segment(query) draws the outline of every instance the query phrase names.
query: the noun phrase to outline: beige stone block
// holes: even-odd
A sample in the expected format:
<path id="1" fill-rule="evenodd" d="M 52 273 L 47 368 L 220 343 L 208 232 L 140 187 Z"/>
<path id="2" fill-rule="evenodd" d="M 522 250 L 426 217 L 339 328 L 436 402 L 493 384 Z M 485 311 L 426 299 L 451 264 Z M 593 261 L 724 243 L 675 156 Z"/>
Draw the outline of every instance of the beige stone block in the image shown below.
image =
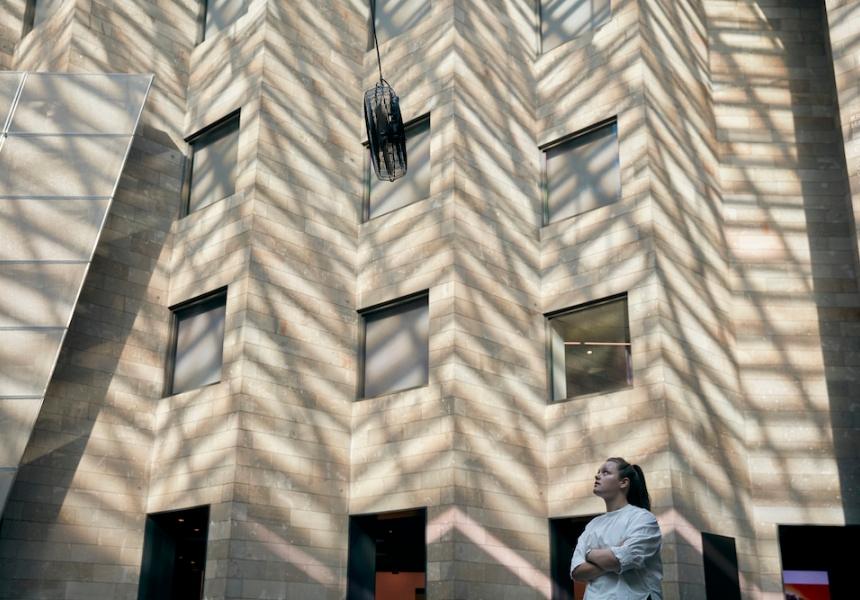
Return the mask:
<path id="1" fill-rule="evenodd" d="M 17 467 L 23 453 L 42 403 L 41 399 L 2 399 L 0 403 L 0 432 L 3 432 L 4 441 L 2 450 L 0 450 L 0 466 Z"/>

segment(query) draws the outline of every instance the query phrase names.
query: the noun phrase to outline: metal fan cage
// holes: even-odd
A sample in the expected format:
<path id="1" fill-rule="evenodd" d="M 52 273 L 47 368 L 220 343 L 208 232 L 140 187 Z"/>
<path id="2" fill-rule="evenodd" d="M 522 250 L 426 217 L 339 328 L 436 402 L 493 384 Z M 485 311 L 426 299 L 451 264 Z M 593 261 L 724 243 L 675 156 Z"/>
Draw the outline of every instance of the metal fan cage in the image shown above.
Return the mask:
<path id="1" fill-rule="evenodd" d="M 405 175 L 407 168 L 406 137 L 399 106 L 399 100 L 393 89 L 383 80 L 372 89 L 366 91 L 365 95 L 364 108 L 371 159 L 377 177 L 381 180 L 393 181 Z"/>

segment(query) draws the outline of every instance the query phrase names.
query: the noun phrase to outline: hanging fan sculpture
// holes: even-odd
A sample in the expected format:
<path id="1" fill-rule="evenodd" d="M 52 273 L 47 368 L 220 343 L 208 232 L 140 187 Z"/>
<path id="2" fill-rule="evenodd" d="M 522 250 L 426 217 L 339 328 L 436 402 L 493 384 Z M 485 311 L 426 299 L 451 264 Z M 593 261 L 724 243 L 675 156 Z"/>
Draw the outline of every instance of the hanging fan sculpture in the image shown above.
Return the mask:
<path id="1" fill-rule="evenodd" d="M 393 181 L 405 175 L 407 168 L 406 138 L 397 95 L 388 83 L 382 76 L 381 61 L 375 26 L 375 0 L 370 0 L 371 10 L 371 21 L 379 65 L 380 81 L 374 88 L 366 91 L 364 99 L 364 112 L 371 158 L 376 176 L 381 180 Z"/>

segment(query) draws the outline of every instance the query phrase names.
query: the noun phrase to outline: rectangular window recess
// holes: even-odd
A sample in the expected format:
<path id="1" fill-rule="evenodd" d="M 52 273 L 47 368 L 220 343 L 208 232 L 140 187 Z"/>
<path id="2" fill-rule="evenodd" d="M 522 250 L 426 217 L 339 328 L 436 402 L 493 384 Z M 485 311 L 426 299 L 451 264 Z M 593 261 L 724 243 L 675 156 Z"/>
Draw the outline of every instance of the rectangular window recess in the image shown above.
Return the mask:
<path id="1" fill-rule="evenodd" d="M 627 292 L 623 292 L 621 293 L 585 302 L 572 307 L 555 310 L 545 314 L 546 317 L 550 319 L 564 314 L 581 310 L 622 299 L 627 298 Z"/>
<path id="2" fill-rule="evenodd" d="M 425 125 L 430 126 L 430 113 L 427 113 L 404 123 L 404 128 L 408 137 L 409 130 L 415 128 L 420 127 Z M 366 138 L 362 143 L 363 147 L 369 148 L 369 142 Z"/>
<path id="3" fill-rule="evenodd" d="M 546 53 L 578 37 L 596 29 L 605 23 L 610 19 L 611 5 L 611 0 L 539 0 L 537 4 L 539 28 L 539 41 L 541 53 Z"/>
<path id="4" fill-rule="evenodd" d="M 564 144 L 583 136 L 598 130 L 608 125 L 617 124 L 617 116 L 613 116 L 604 120 L 581 129 L 557 139 L 551 141 L 539 146 L 539 150 L 544 152 L 553 148 Z"/>
<path id="5" fill-rule="evenodd" d="M 359 359 L 359 398 L 368 398 L 428 385 L 429 377 L 429 311 L 428 294 L 422 293 L 362 311 L 362 341 Z"/>
<path id="6" fill-rule="evenodd" d="M 223 356 L 223 346 L 225 329 L 227 288 L 222 288 L 217 291 L 173 307 L 173 325 L 171 351 L 167 381 L 169 395 L 180 393 L 220 382 Z"/>
<path id="7" fill-rule="evenodd" d="M 212 37 L 219 32 L 231 25 L 248 12 L 249 0 L 199 0 L 198 16 L 198 29 L 197 42 L 200 43 Z"/>
<path id="8" fill-rule="evenodd" d="M 617 123 L 613 118 L 542 147 L 543 155 L 542 181 L 543 185 L 543 206 L 544 226 L 617 202 L 621 196 L 619 149 Z"/>
<path id="9" fill-rule="evenodd" d="M 412 28 L 430 15 L 432 8 L 431 0 L 369 0 L 375 4 L 377 42 L 381 45 Z M 368 50 L 374 50 L 373 30 L 370 21 L 370 11 L 368 11 Z"/>
<path id="10" fill-rule="evenodd" d="M 190 144 L 197 143 L 200 139 L 214 134 L 217 136 L 217 131 L 229 124 L 234 125 L 230 122 L 235 121 L 235 127 L 238 127 L 241 110 L 235 110 L 193 134 L 185 138 L 185 141 Z"/>
<path id="11" fill-rule="evenodd" d="M 391 300 L 382 302 L 363 308 L 356 310 L 361 316 L 385 308 L 390 308 L 400 304 L 407 303 L 419 298 L 427 298 L 429 293 L 427 289 L 414 293 Z"/>
<path id="12" fill-rule="evenodd" d="M 406 174 L 393 182 L 379 180 L 375 175 L 370 156 L 369 147 L 366 142 L 366 182 L 363 220 L 367 221 L 430 197 L 431 158 L 430 154 L 431 136 L 431 124 L 429 114 L 413 120 L 405 125 L 407 162 L 408 166 Z"/>
<path id="13" fill-rule="evenodd" d="M 548 376 L 551 383 L 551 399 L 555 402 L 589 394 L 610 392 L 633 385 L 630 336 L 627 298 L 626 293 L 553 313 L 547 314 L 548 348 Z"/>
<path id="14" fill-rule="evenodd" d="M 235 111 L 186 139 L 190 147 L 190 156 L 186 161 L 185 175 L 183 185 L 183 193 L 186 214 L 190 214 L 214 203 L 235 193 L 238 164 L 240 120 L 240 111 Z"/>
<path id="15" fill-rule="evenodd" d="M 37 0 L 28 0 L 25 6 L 23 20 L 22 37 L 26 35 L 33 30 L 35 21 L 35 7 Z"/>

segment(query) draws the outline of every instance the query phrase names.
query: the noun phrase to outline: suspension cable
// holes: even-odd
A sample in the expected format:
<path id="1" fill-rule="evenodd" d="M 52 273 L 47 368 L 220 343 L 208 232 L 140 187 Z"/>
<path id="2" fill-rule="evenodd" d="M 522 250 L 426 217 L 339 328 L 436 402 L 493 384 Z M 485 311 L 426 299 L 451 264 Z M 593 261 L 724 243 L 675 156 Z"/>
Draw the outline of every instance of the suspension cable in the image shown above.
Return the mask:
<path id="1" fill-rule="evenodd" d="M 371 22 L 373 34 L 374 43 L 376 50 L 377 55 L 380 79 L 381 84 L 384 80 L 382 74 L 381 59 L 375 24 L 375 18 L 376 0 L 370 0 L 371 16 Z"/>

